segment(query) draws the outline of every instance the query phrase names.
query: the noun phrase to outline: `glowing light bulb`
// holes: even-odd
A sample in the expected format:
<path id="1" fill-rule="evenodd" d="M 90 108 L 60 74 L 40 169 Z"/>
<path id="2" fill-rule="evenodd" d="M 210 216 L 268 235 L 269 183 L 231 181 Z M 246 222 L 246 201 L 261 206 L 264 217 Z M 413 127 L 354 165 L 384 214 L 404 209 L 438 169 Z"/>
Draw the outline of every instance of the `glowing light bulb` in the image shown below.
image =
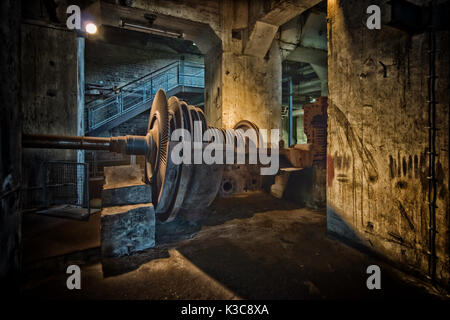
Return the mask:
<path id="1" fill-rule="evenodd" d="M 97 31 L 97 26 L 93 23 L 87 23 L 85 27 L 86 32 L 89 34 L 95 34 Z"/>

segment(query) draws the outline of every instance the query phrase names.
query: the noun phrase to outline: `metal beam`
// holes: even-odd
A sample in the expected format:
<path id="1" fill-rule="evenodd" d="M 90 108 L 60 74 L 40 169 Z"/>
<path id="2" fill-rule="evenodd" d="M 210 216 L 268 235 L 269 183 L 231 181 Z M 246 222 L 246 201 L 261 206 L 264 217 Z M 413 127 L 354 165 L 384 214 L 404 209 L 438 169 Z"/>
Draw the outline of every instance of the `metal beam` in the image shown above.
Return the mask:
<path id="1" fill-rule="evenodd" d="M 81 136 L 85 134 L 85 130 L 84 126 L 85 122 L 85 68 L 85 38 L 80 34 L 77 38 L 77 135 Z M 77 167 L 77 190 L 79 203 L 83 203 L 85 179 L 85 176 L 83 168 Z M 85 154 L 84 150 L 77 150 L 77 163 L 85 163 Z"/>
<path id="2" fill-rule="evenodd" d="M 292 78 L 290 78 L 289 81 L 289 132 L 288 147 L 290 147 L 292 145 L 293 141 L 293 89 Z"/>

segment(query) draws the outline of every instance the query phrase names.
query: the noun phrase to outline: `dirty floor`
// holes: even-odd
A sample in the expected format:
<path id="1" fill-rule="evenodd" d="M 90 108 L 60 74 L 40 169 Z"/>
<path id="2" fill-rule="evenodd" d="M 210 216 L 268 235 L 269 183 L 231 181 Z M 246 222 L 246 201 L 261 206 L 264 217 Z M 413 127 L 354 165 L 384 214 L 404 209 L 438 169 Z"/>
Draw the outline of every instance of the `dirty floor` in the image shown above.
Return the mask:
<path id="1" fill-rule="evenodd" d="M 99 213 L 92 215 L 88 222 L 61 219 L 30 214 L 23 216 L 23 250 L 24 272 L 23 295 L 29 297 L 60 299 L 350 299 L 440 298 L 422 283 L 390 266 L 327 236 L 325 210 L 308 210 L 286 201 L 282 201 L 263 193 L 252 193 L 242 196 L 217 199 L 205 212 L 185 213 L 172 223 L 157 225 L 157 247 L 128 257 L 113 259 L 101 259 L 99 247 Z M 366 286 L 366 268 L 373 264 L 380 265 L 382 274 L 382 290 L 368 290 Z M 82 275 L 81 290 L 67 290 L 66 285 L 66 267 L 72 264 L 80 265 Z"/>

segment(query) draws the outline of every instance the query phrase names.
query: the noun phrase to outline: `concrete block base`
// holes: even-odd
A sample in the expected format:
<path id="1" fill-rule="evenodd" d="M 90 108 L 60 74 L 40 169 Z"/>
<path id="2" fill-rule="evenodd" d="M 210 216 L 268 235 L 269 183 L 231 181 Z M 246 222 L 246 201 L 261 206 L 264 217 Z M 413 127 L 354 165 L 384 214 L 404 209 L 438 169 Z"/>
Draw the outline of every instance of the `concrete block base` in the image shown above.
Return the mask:
<path id="1" fill-rule="evenodd" d="M 275 175 L 275 183 L 271 186 L 270 191 L 271 195 L 275 197 L 280 199 L 282 198 L 288 182 L 290 176 L 290 172 L 281 171 L 276 177 Z"/>
<path id="2" fill-rule="evenodd" d="M 102 203 L 103 207 L 117 206 L 124 205 L 146 203 L 151 203 L 152 200 L 151 195 L 151 189 L 150 185 L 142 184 L 136 184 L 138 185 L 133 185 L 118 187 L 112 186 L 110 187 L 106 185 L 102 191 Z"/>
<path id="3" fill-rule="evenodd" d="M 113 166 L 104 168 L 105 180 L 105 184 L 104 188 L 117 188 L 125 186 L 134 185 L 138 185 L 143 183 L 143 173 L 139 166 L 140 165 L 126 165 L 122 166 Z"/>
<path id="4" fill-rule="evenodd" d="M 155 246 L 155 210 L 151 203 L 133 205 L 109 207 L 102 210 L 101 219 L 101 248 L 103 256 L 117 256 L 128 255 L 138 251 L 144 250 Z"/>

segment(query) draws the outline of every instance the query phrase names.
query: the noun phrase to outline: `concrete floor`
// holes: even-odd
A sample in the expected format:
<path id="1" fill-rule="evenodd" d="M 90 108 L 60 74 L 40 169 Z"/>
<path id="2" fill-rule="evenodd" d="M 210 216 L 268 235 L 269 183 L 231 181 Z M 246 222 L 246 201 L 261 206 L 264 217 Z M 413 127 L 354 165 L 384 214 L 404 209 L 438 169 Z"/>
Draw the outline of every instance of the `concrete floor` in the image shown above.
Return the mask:
<path id="1" fill-rule="evenodd" d="M 438 298 L 425 285 L 401 272 L 338 241 L 326 237 L 326 218 L 324 210 L 316 211 L 300 208 L 292 203 L 276 199 L 267 194 L 252 193 L 244 196 L 217 199 L 210 208 L 201 213 L 186 214 L 172 223 L 157 226 L 157 242 L 160 246 L 129 257 L 101 260 L 99 248 L 99 214 L 94 214 L 88 222 L 75 221 L 32 215 L 25 216 L 23 226 L 24 296 L 30 297 L 66 299 L 293 299 L 336 299 L 355 298 L 359 299 L 400 298 Z M 65 285 L 67 277 L 65 270 L 69 264 L 80 264 L 82 275 L 82 290 L 68 290 Z M 382 290 L 367 290 L 365 269 L 372 264 L 380 265 L 382 273 Z"/>

